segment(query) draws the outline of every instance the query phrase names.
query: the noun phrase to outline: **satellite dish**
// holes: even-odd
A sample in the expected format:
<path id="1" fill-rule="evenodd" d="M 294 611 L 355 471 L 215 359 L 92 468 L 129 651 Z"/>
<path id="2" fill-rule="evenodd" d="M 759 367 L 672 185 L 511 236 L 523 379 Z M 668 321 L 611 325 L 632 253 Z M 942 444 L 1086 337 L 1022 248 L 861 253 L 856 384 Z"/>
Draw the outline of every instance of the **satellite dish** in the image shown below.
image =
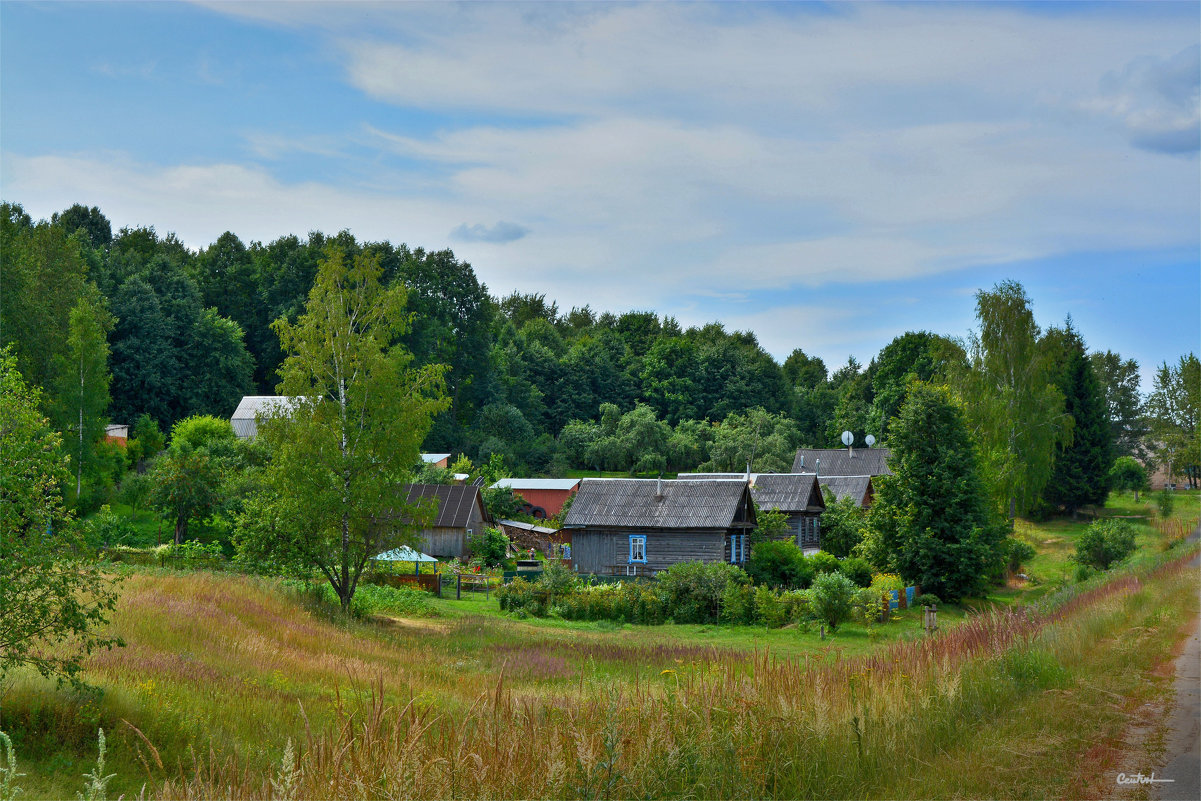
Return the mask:
<path id="1" fill-rule="evenodd" d="M 872 435 L 868 434 L 865 439 L 866 444 L 869 448 L 873 446 L 876 442 L 876 438 Z"/>
<path id="2" fill-rule="evenodd" d="M 849 446 L 853 443 L 854 437 L 852 431 L 844 431 L 841 436 L 841 440 L 843 444 Z"/>

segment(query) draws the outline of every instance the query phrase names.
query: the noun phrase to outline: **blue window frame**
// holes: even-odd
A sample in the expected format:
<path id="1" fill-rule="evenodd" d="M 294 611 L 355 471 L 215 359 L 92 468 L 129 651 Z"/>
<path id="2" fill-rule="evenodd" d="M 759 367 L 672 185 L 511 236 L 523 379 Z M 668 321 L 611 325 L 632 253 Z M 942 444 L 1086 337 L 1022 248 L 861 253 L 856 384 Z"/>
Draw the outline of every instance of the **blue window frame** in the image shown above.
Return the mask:
<path id="1" fill-rule="evenodd" d="M 629 535 L 629 563 L 646 563 L 646 535 Z"/>

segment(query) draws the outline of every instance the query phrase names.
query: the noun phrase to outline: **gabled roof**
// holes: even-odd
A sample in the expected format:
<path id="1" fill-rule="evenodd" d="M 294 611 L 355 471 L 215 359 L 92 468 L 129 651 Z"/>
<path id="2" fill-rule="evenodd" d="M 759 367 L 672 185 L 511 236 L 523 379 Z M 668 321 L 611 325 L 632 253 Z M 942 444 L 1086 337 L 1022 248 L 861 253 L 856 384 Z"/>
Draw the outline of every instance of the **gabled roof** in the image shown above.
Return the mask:
<path id="1" fill-rule="evenodd" d="M 546 527 L 520 521 L 508 520 L 507 519 L 497 521 L 500 526 L 513 528 L 534 533 L 550 535 L 558 533 L 558 529 Z"/>
<path id="2" fill-rule="evenodd" d="M 448 459 L 452 455 L 449 453 L 421 453 L 422 462 L 434 464 L 444 459 Z"/>
<path id="3" fill-rule="evenodd" d="M 865 498 L 872 488 L 872 476 L 821 476 L 819 480 L 822 487 L 828 489 L 833 495 L 836 501 L 848 496 L 854 499 L 857 504 L 862 506 Z"/>
<path id="4" fill-rule="evenodd" d="M 814 473 L 749 473 L 751 493 L 758 507 L 764 509 L 792 512 L 804 511 L 811 507 L 825 508 L 825 503 Z M 680 478 L 697 479 L 738 479 L 746 481 L 748 473 L 693 473 L 691 474 L 680 474 Z"/>
<path id="5" fill-rule="evenodd" d="M 257 433 L 256 416 L 261 413 L 270 415 L 279 410 L 287 410 L 294 400 L 291 396 L 243 396 L 231 418 L 231 424 L 236 435 L 240 438 L 254 437 Z"/>
<path id="6" fill-rule="evenodd" d="M 514 478 L 503 478 L 491 486 L 495 488 L 508 488 L 516 491 L 523 490 L 556 490 L 569 491 L 574 489 L 580 484 L 580 479 Z"/>
<path id="7" fill-rule="evenodd" d="M 834 476 L 891 475 L 887 462 L 892 452 L 887 448 L 855 448 L 849 453 L 847 448 L 831 449 L 798 449 L 793 466 L 793 473 L 817 472 L 819 477 Z"/>
<path id="8" fill-rule="evenodd" d="M 485 522 L 490 520 L 478 487 L 465 485 L 444 485 L 410 484 L 405 486 L 408 503 L 414 503 L 420 500 L 433 499 L 437 504 L 437 512 L 431 527 L 463 528 L 467 526 L 471 519 L 472 506 L 478 506 Z"/>
<path id="9" fill-rule="evenodd" d="M 581 483 L 565 522 L 565 528 L 598 527 L 616 527 L 650 529 L 728 529 L 744 509 L 747 522 L 754 523 L 754 513 L 745 479 L 694 480 L 620 479 L 586 478 Z"/>

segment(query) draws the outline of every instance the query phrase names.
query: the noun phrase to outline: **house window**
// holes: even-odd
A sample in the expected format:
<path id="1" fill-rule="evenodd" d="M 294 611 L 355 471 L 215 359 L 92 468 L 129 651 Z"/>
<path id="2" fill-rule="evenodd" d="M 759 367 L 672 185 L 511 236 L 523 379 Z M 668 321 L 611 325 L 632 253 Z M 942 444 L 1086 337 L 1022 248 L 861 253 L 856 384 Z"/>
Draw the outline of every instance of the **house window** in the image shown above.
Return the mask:
<path id="1" fill-rule="evenodd" d="M 629 538 L 629 562 L 634 563 L 643 563 L 647 562 L 646 553 L 646 537 L 643 535 L 636 536 L 632 534 Z"/>

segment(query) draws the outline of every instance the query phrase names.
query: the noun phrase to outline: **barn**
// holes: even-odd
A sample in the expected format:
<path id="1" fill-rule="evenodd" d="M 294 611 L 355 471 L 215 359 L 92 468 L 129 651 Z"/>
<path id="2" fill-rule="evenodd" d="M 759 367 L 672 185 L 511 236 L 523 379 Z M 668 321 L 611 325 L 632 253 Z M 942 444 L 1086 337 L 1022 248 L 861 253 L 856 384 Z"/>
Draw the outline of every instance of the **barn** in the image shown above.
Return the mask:
<path id="1" fill-rule="evenodd" d="M 578 490 L 580 479 L 505 478 L 496 482 L 492 488 L 508 488 L 523 500 L 523 511 L 536 519 L 544 519 L 556 517 L 561 511 L 568 498 Z"/>
<path id="2" fill-rule="evenodd" d="M 571 535 L 573 565 L 578 572 L 602 575 L 652 575 L 677 563 L 691 561 L 744 563 L 750 554 L 749 534 L 756 524 L 755 511 L 747 482 L 741 477 L 734 479 L 583 479 L 563 526 Z"/>

